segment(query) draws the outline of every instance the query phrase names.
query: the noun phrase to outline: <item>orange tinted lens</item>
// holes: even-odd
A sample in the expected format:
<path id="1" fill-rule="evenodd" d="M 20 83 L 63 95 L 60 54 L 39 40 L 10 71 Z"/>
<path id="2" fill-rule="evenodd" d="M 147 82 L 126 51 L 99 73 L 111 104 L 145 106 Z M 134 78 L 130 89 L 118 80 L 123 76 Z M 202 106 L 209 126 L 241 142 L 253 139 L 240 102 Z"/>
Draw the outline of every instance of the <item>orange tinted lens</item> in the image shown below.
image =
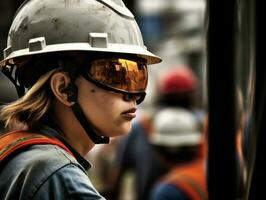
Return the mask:
<path id="1" fill-rule="evenodd" d="M 122 59 L 103 59 L 97 60 L 92 62 L 89 70 L 89 74 L 91 78 L 100 83 L 116 89 L 131 92 L 140 92 L 145 91 L 147 85 L 147 81 L 148 77 L 147 68 L 146 64 L 130 60 Z"/>

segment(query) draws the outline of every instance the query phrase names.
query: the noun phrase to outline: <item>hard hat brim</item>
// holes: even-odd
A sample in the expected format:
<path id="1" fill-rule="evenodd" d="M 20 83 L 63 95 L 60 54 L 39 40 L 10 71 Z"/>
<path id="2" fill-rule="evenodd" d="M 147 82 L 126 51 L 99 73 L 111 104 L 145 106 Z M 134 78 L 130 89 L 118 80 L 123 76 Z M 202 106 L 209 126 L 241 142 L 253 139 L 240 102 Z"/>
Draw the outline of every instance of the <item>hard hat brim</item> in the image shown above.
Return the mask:
<path id="1" fill-rule="evenodd" d="M 173 147 L 192 146 L 199 145 L 201 141 L 201 134 L 197 132 L 193 133 L 188 133 L 180 134 L 180 133 L 175 135 L 173 134 L 164 134 L 164 135 L 157 133 L 151 134 L 151 136 L 149 138 L 149 142 L 154 145 L 158 146 Z"/>
<path id="2" fill-rule="evenodd" d="M 123 54 L 134 55 L 138 56 L 147 60 L 147 64 L 156 64 L 162 62 L 161 58 L 155 55 L 144 48 L 141 47 L 137 45 L 119 44 L 115 44 L 109 43 L 107 48 L 97 48 L 93 47 L 88 43 L 66 43 L 64 44 L 54 44 L 45 46 L 42 50 L 36 51 L 32 51 L 28 48 L 15 51 L 11 52 L 5 59 L 0 62 L 0 68 L 6 65 L 7 62 L 15 58 L 25 56 L 29 56 L 47 53 L 52 53 L 68 51 L 88 51 L 86 52 L 91 53 L 116 54 Z M 125 54 L 125 50 L 126 48 L 126 52 Z"/>

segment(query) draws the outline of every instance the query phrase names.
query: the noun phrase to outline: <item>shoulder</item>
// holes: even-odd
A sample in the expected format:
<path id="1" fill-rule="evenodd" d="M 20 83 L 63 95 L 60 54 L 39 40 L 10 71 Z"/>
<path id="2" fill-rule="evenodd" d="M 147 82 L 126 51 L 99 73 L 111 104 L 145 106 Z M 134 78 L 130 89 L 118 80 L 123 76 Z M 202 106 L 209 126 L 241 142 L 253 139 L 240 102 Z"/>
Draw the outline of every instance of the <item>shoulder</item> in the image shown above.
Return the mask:
<path id="1" fill-rule="evenodd" d="M 0 182 L 0 187 L 3 195 L 8 192 L 10 196 L 14 195 L 14 199 L 18 194 L 19 195 L 26 199 L 31 199 L 32 197 L 54 174 L 68 166 L 71 166 L 85 176 L 87 176 L 86 171 L 78 163 L 75 158 L 70 155 L 58 146 L 52 145 L 34 145 L 25 150 L 19 153 L 9 160 L 9 161 L 1 171 L 0 176 L 1 180 L 6 180 L 6 183 Z"/>
<path id="2" fill-rule="evenodd" d="M 175 186 L 171 184 L 165 183 L 159 183 L 155 185 L 153 189 L 152 188 L 151 196 L 150 200 L 189 200 L 189 198 L 179 189 Z"/>
<path id="3" fill-rule="evenodd" d="M 45 199 L 77 199 L 84 200 L 86 199 L 104 200 L 104 199 L 98 192 L 94 187 L 91 182 L 87 175 L 79 168 L 75 166 L 70 164 L 63 167 L 58 170 L 47 179 L 33 197 L 34 200 Z"/>
<path id="4" fill-rule="evenodd" d="M 21 168 L 24 169 L 28 170 L 30 168 L 43 169 L 41 170 L 47 174 L 49 174 L 55 171 L 63 166 L 68 164 L 72 164 L 79 167 L 83 169 L 78 163 L 74 157 L 61 148 L 55 145 L 52 145 L 48 144 L 46 145 L 34 145 L 29 148 L 29 149 L 18 154 L 13 161 L 15 162 L 19 162 L 22 164 Z"/>

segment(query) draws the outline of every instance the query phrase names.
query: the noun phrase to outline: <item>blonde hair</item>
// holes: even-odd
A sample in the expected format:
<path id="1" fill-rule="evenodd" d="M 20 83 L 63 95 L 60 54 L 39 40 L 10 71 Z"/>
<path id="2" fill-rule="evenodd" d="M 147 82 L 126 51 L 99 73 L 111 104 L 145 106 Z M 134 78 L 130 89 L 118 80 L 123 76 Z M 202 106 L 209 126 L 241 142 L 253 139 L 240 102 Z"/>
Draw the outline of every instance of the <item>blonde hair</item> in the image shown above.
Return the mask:
<path id="1" fill-rule="evenodd" d="M 38 122 L 44 114 L 48 112 L 51 104 L 52 96 L 50 92 L 50 88 L 46 86 L 47 83 L 50 78 L 58 69 L 53 69 L 55 70 L 50 71 L 39 78 L 37 82 L 28 90 L 24 96 L 13 102 L 2 107 L 0 114 L 0 118 L 4 123 L 5 127 L 10 130 L 15 129 L 29 129 L 33 126 L 35 122 Z"/>

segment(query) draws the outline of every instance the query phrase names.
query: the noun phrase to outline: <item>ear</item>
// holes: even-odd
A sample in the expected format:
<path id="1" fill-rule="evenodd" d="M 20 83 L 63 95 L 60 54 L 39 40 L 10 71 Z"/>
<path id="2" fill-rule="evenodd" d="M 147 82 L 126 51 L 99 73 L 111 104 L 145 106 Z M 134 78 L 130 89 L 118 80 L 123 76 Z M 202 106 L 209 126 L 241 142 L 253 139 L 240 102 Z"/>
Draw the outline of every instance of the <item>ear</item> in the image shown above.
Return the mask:
<path id="1" fill-rule="evenodd" d="M 50 86 L 53 93 L 57 100 L 58 100 L 65 105 L 69 107 L 73 105 L 73 103 L 68 101 L 68 95 L 65 89 L 70 83 L 70 79 L 67 73 L 63 72 L 55 72 L 57 73 L 53 74 L 50 80 Z"/>

